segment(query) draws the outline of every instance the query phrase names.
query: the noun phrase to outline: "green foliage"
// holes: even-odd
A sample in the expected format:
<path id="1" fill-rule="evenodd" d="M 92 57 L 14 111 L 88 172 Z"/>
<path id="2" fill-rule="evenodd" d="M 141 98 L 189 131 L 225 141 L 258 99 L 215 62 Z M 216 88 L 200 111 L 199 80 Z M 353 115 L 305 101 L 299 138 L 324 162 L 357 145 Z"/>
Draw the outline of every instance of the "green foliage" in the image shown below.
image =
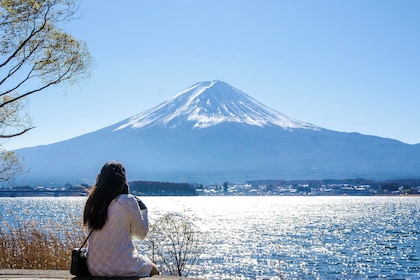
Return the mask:
<path id="1" fill-rule="evenodd" d="M 29 115 L 24 111 L 25 97 L 40 92 L 52 86 L 65 83 L 76 83 L 79 79 L 88 77 L 91 60 L 86 44 L 82 41 L 78 41 L 61 29 L 59 25 L 73 19 L 77 10 L 74 0 L 0 0 L 0 138 L 11 138 L 21 135 L 33 128 Z M 1 162 L 6 158 L 0 158 Z"/>
<path id="2" fill-rule="evenodd" d="M 187 183 L 160 182 L 152 181 L 134 181 L 129 183 L 130 189 L 132 192 L 138 195 L 143 195 L 152 196 L 159 195 L 157 196 L 164 195 L 176 196 L 179 195 L 196 195 L 196 191 L 194 185 Z"/>
<path id="3" fill-rule="evenodd" d="M 14 178 L 18 175 L 22 173 L 24 169 L 24 167 L 18 157 L 13 152 L 4 150 L 0 146 L 0 181 L 7 182 L 11 183 Z"/>

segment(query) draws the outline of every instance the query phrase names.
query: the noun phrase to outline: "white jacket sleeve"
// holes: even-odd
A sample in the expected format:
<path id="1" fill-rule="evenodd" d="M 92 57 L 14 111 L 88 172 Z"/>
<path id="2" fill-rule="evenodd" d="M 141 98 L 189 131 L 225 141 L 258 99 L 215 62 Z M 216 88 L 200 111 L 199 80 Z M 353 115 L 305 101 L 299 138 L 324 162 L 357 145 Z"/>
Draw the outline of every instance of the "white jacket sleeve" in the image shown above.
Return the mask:
<path id="1" fill-rule="evenodd" d="M 142 239 L 146 237 L 149 230 L 148 213 L 147 209 L 140 210 L 138 203 L 134 196 L 128 195 L 126 200 L 129 222 L 131 235 L 137 238 Z"/>

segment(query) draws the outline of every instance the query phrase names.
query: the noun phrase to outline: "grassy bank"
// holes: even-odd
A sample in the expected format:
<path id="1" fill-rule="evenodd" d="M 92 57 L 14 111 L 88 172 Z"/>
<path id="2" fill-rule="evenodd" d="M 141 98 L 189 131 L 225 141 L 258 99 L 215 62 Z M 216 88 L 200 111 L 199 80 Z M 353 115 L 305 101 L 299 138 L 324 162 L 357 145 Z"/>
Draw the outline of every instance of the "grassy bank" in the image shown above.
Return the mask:
<path id="1" fill-rule="evenodd" d="M 80 246 L 86 235 L 81 224 L 81 217 L 69 216 L 60 221 L 40 219 L 40 222 L 15 218 L 11 218 L 9 214 L 8 222 L 0 218 L 0 269 L 27 269 L 50 270 L 68 270 L 70 266 L 71 250 Z M 147 255 L 160 266 L 165 275 L 187 276 L 198 263 L 203 250 L 202 243 L 202 237 L 187 217 L 175 214 L 168 214 L 158 219 L 151 225 L 147 241 L 142 243 L 139 249 Z"/>
<path id="2" fill-rule="evenodd" d="M 70 216 L 60 221 L 47 220 L 41 223 L 31 220 L 24 220 L 16 218 L 13 222 L 7 222 L 0 219 L 0 269 L 41 269 L 68 270 L 70 265 L 71 250 L 79 246 L 83 241 L 85 234 L 81 225 L 80 217 L 74 217 Z"/>

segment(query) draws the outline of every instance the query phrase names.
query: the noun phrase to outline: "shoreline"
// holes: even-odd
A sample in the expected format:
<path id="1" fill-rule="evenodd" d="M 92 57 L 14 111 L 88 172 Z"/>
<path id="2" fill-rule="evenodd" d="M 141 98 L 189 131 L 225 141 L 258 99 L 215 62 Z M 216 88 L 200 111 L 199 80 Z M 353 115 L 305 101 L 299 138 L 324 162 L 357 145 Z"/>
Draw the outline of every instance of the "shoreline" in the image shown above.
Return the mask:
<path id="1" fill-rule="evenodd" d="M 268 196 L 275 196 L 284 197 L 288 196 L 293 197 L 299 196 L 306 197 L 323 197 L 327 196 L 348 197 L 411 197 L 420 197 L 420 193 L 414 194 L 373 194 L 369 195 L 363 194 L 330 194 L 326 192 L 325 194 L 309 194 L 305 195 L 297 194 L 276 194 L 254 195 L 235 195 L 228 194 L 198 195 L 182 195 L 180 196 L 205 197 L 236 197 L 245 196 L 255 197 Z M 72 192 L 64 192 L 60 193 L 54 192 L 28 192 L 16 191 L 18 192 L 10 191 L 0 191 L 0 198 L 13 198 L 36 197 L 87 197 L 87 194 L 76 193 Z M 163 197 L 172 196 L 174 195 L 145 195 L 143 196 Z"/>
<path id="2" fill-rule="evenodd" d="M 91 279 L 98 280 L 102 279 L 107 280 L 115 280 L 119 279 L 126 280 L 134 280 L 147 279 L 149 278 L 129 277 L 101 278 L 102 277 L 78 277 L 71 275 L 68 270 L 49 270 L 27 269 L 0 269 L 0 279 L 11 279 L 15 280 L 19 279 L 24 280 L 37 280 L 35 279 L 44 280 L 53 280 L 76 279 L 83 279 L 87 280 Z M 185 279 L 192 279 L 194 278 L 187 278 L 176 276 L 164 276 L 160 275 L 158 276 L 149 277 L 152 279 L 168 279 L 172 280 Z M 194 279 L 199 280 L 195 278 Z"/>

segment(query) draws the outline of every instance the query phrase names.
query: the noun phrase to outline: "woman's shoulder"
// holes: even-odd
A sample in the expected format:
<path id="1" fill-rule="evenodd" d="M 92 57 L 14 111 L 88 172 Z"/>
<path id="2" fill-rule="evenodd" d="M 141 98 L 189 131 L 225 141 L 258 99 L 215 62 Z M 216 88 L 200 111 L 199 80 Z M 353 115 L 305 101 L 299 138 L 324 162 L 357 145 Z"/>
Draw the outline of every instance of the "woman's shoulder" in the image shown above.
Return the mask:
<path id="1" fill-rule="evenodd" d="M 140 211 L 139 206 L 137 200 L 135 196 L 130 194 L 120 194 L 115 201 L 115 204 L 119 206 L 117 208 L 121 210 L 119 211 L 124 211 L 130 215 L 137 215 Z"/>
<path id="2" fill-rule="evenodd" d="M 120 194 L 117 199 L 118 202 L 123 203 L 124 203 L 132 201 L 136 203 L 136 198 L 131 194 Z"/>
<path id="3" fill-rule="evenodd" d="M 134 195 L 130 194 L 120 194 L 117 199 L 119 201 L 124 201 L 131 200 L 136 201 L 136 197 L 135 199 Z"/>

